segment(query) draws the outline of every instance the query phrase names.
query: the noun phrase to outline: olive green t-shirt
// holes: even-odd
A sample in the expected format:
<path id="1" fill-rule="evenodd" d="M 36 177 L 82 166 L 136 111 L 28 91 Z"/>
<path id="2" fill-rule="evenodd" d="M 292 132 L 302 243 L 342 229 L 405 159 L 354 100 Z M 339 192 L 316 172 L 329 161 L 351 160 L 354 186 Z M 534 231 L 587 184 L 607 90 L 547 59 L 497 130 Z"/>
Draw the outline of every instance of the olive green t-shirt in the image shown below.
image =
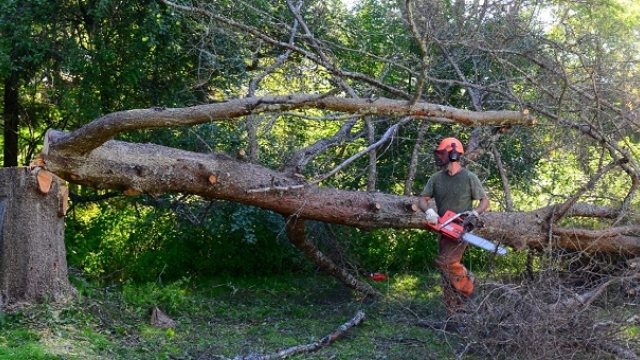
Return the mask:
<path id="1" fill-rule="evenodd" d="M 486 194 L 478 177 L 469 170 L 463 168 L 453 176 L 449 175 L 446 170 L 441 170 L 430 177 L 421 195 L 436 199 L 435 200 L 439 216 L 443 216 L 447 209 L 456 213 L 472 210 L 474 200 L 478 200 L 486 196 Z"/>

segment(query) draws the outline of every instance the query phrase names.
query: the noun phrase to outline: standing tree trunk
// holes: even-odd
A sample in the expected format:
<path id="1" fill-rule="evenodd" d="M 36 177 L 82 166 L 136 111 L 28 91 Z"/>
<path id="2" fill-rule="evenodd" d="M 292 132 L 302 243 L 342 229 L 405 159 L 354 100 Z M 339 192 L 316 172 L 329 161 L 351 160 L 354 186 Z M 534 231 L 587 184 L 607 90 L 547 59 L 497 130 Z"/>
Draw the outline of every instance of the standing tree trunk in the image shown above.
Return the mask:
<path id="1" fill-rule="evenodd" d="M 54 177 L 50 189 L 39 186 L 35 172 L 23 167 L 0 168 L 0 307 L 22 302 L 38 301 L 48 297 L 54 300 L 59 300 L 64 296 L 75 292 L 69 283 L 64 238 L 64 213 L 66 205 L 65 186 L 62 181 Z"/>

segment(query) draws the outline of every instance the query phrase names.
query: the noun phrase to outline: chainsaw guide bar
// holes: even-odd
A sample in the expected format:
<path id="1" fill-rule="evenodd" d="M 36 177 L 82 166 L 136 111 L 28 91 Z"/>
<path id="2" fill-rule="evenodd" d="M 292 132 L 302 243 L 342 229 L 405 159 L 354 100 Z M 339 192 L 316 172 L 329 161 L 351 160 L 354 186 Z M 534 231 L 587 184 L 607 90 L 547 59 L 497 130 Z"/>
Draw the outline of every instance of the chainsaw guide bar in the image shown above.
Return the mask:
<path id="1" fill-rule="evenodd" d="M 443 216 L 438 218 L 438 224 L 433 224 L 428 222 L 424 222 L 427 227 L 444 235 L 453 241 L 462 241 L 481 248 L 488 251 L 496 253 L 500 255 L 505 255 L 508 251 L 507 249 L 488 240 L 471 233 L 473 226 L 462 217 L 467 213 L 455 213 L 448 210 Z"/>

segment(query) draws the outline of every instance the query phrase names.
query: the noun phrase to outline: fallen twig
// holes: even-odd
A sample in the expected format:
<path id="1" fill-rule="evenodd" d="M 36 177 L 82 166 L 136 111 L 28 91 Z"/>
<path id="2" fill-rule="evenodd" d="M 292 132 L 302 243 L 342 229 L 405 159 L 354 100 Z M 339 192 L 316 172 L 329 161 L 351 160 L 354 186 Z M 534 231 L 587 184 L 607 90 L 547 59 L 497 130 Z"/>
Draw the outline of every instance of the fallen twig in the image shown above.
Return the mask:
<path id="1" fill-rule="evenodd" d="M 329 345 L 349 329 L 361 323 L 366 315 L 360 310 L 353 318 L 339 327 L 332 333 L 325 336 L 316 342 L 304 345 L 295 346 L 269 354 L 262 355 L 252 354 L 241 356 L 236 356 L 233 360 L 266 360 L 283 358 L 289 356 L 302 353 L 308 353 L 316 351 L 321 348 Z"/>
<path id="2" fill-rule="evenodd" d="M 632 275 L 628 276 L 615 277 L 605 282 L 599 286 L 593 289 L 582 294 L 579 294 L 555 304 L 551 307 L 553 311 L 559 305 L 567 307 L 571 307 L 579 305 L 588 306 L 600 295 L 610 286 L 614 284 L 626 281 L 631 281 L 640 278 L 640 272 Z"/>

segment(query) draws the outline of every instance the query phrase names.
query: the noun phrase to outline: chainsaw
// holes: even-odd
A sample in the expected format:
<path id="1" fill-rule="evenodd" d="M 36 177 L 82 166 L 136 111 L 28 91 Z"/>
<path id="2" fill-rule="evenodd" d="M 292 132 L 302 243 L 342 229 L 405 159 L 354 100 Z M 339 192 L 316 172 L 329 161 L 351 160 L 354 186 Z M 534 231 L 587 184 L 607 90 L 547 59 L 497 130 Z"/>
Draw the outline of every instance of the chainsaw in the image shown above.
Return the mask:
<path id="1" fill-rule="evenodd" d="M 454 241 L 462 241 L 479 247 L 485 250 L 493 252 L 503 256 L 507 253 L 507 249 L 488 240 L 471 233 L 474 228 L 478 226 L 479 219 L 474 216 L 467 216 L 468 212 L 459 213 L 455 213 L 451 211 L 447 211 L 442 217 L 438 217 L 438 221 L 435 224 L 425 221 L 426 226 L 444 235 L 448 238 Z M 427 216 L 437 216 L 433 210 L 429 208 Z"/>

